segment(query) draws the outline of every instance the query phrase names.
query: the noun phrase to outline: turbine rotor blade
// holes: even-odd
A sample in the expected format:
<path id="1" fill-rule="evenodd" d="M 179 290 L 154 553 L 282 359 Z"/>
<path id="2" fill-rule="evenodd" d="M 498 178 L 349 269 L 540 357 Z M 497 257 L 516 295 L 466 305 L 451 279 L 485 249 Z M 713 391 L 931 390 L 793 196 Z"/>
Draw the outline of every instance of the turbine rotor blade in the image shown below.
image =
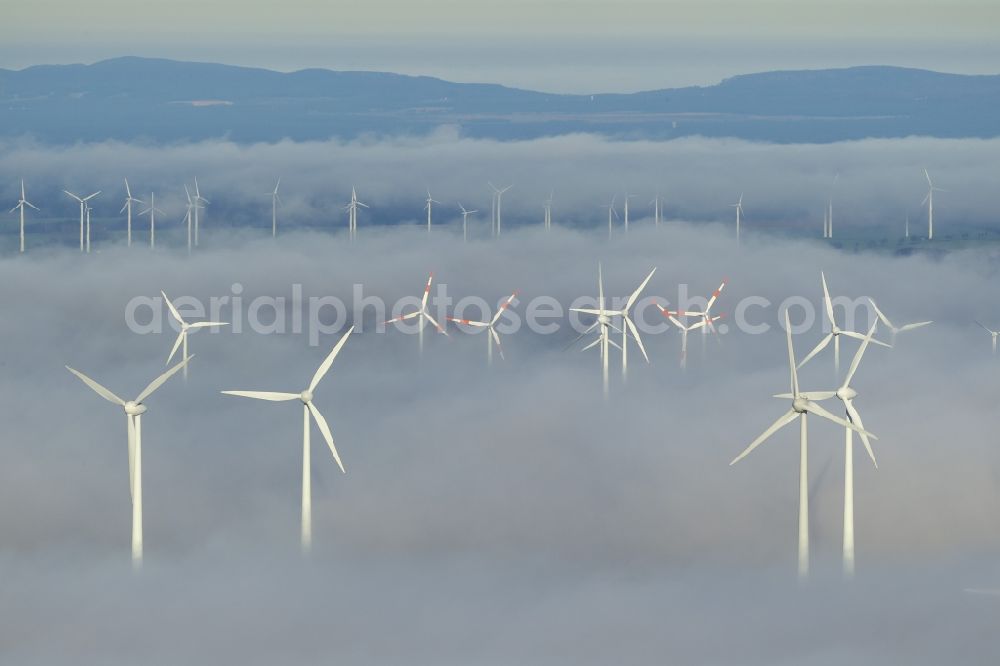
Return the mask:
<path id="1" fill-rule="evenodd" d="M 626 303 L 624 311 L 628 312 L 631 308 L 638 299 L 640 295 L 652 277 L 656 270 L 655 266 L 635 291 L 631 294 Z"/>
<path id="2" fill-rule="evenodd" d="M 191 355 L 155 379 L 143 390 L 135 400 L 136 403 L 141 403 L 153 393 L 171 377 L 187 365 L 194 355 Z"/>
<path id="3" fill-rule="evenodd" d="M 781 428 L 795 420 L 799 415 L 794 410 L 790 410 L 779 418 L 751 443 L 748 447 L 729 463 L 731 466 L 747 456 L 756 448 Z"/>
<path id="4" fill-rule="evenodd" d="M 300 399 L 300 394 L 275 392 L 253 391 L 237 391 L 227 390 L 220 393 L 233 396 L 277 402 L 290 401 Z"/>
<path id="5" fill-rule="evenodd" d="M 167 296 L 164 291 L 161 290 L 161 295 L 163 296 L 164 300 L 167 305 L 170 312 L 176 321 L 177 321 L 182 325 L 186 323 L 170 300 Z"/>
<path id="6" fill-rule="evenodd" d="M 334 360 L 346 342 L 348 338 L 354 329 L 353 324 L 336 344 L 323 362 L 315 372 L 308 389 L 310 392 L 314 391 L 317 385 L 329 370 Z"/>
<path id="7" fill-rule="evenodd" d="M 103 386 L 80 372 L 68 366 L 64 366 L 88 386 L 102 397 L 110 402 L 121 406 L 125 406 L 125 401 Z"/>
<path id="8" fill-rule="evenodd" d="M 649 359 L 638 331 L 631 318 L 626 315 L 624 318 L 625 323 L 632 336 L 635 340 L 647 363 L 651 363 Z"/>
<path id="9" fill-rule="evenodd" d="M 167 360 L 165 364 L 169 365 L 173 358 L 176 353 L 180 347 L 183 341 L 186 336 L 186 330 L 182 329 L 178 335 L 172 348 Z"/>
<path id="10" fill-rule="evenodd" d="M 337 451 L 327 422 L 323 416 L 311 402 L 306 405 L 320 430 L 331 452 L 336 463 L 343 473 L 346 473 L 340 457 Z"/>
<path id="11" fill-rule="evenodd" d="M 878 465 L 867 433 L 864 428 L 860 415 L 854 406 L 852 400 L 845 401 L 845 406 L 850 418 L 851 422 L 860 428 L 859 435 L 874 466 L 877 470 Z"/>
<path id="12" fill-rule="evenodd" d="M 799 368 L 803 367 L 806 363 L 814 357 L 821 351 L 827 347 L 834 336 L 832 332 L 824 337 L 817 345 L 797 366 Z"/>

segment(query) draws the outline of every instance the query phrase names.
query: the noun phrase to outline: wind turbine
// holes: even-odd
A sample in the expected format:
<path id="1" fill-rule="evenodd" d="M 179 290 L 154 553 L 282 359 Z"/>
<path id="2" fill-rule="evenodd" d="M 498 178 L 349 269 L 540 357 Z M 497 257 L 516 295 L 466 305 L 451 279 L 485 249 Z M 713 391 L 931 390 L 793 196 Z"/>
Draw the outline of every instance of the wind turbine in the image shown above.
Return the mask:
<path id="1" fill-rule="evenodd" d="M 737 203 L 729 205 L 735 208 L 736 216 L 736 234 L 737 244 L 740 244 L 741 228 L 742 204 L 743 193 L 741 192 L 740 196 Z"/>
<path id="2" fill-rule="evenodd" d="M 711 310 L 727 284 L 727 280 L 725 278 L 719 286 L 706 301 L 706 308 L 702 311 L 677 311 L 675 312 L 665 311 L 665 313 L 679 317 L 699 317 L 703 326 L 691 326 L 687 327 L 687 331 L 693 330 L 699 328 L 702 330 L 702 349 L 704 354 L 708 332 L 717 333 L 714 322 L 722 318 L 722 315 L 714 317 L 711 314 Z"/>
<path id="3" fill-rule="evenodd" d="M 192 209 L 196 207 L 196 203 L 192 198 L 189 190 L 185 184 L 184 188 L 187 199 L 186 214 L 184 219 L 186 223 L 187 231 L 187 251 L 190 256 L 192 250 L 192 225 L 193 221 L 192 216 Z"/>
<path id="4" fill-rule="evenodd" d="M 602 375 L 603 393 L 606 400 L 609 394 L 609 347 L 613 346 L 621 350 L 618 344 L 611 340 L 610 334 L 612 330 L 624 333 L 624 329 L 619 329 L 612 324 L 612 317 L 620 315 L 620 311 L 609 310 L 605 308 L 605 299 L 603 285 L 602 267 L 599 262 L 598 271 L 598 305 L 597 309 L 571 308 L 571 311 L 597 315 L 596 321 L 567 346 L 571 346 L 599 326 L 598 336 L 594 341 L 584 347 L 581 351 L 585 351 L 596 346 L 599 347 L 602 366 Z"/>
<path id="5" fill-rule="evenodd" d="M 336 448 L 327 422 L 313 403 L 314 393 L 319 383 L 328 372 L 333 362 L 354 329 L 353 325 L 342 337 L 316 371 L 307 389 L 297 393 L 286 393 L 255 391 L 222 391 L 223 394 L 275 402 L 282 402 L 298 400 L 303 404 L 303 455 L 300 540 L 302 551 L 307 554 L 310 550 L 312 541 L 311 518 L 311 494 L 310 415 L 315 421 L 329 448 L 336 463 L 343 473 L 345 470 Z"/>
<path id="6" fill-rule="evenodd" d="M 35 210 L 39 210 L 36 206 L 26 200 L 24 181 L 21 179 L 21 194 L 18 203 L 12 208 L 10 212 L 14 212 L 16 210 L 20 209 L 20 253 L 25 253 L 25 205 Z"/>
<path id="7" fill-rule="evenodd" d="M 487 329 L 488 365 L 492 365 L 493 357 L 493 346 L 495 341 L 496 346 L 501 358 L 505 360 L 499 336 L 495 328 L 496 323 L 498 322 L 504 311 L 508 308 L 519 292 L 515 291 L 502 303 L 490 321 L 484 322 L 466 319 L 461 319 L 448 316 L 448 320 L 456 323 L 478 328 L 483 328 Z"/>
<path id="8" fill-rule="evenodd" d="M 604 315 L 621 317 L 623 322 L 621 342 L 622 362 L 622 379 L 627 379 L 627 363 L 628 333 L 632 335 L 647 363 L 649 363 L 649 359 L 636 326 L 631 316 L 631 310 L 657 269 L 653 268 L 643 281 L 629 297 L 621 310 L 608 310 L 601 306 L 598 310 L 592 309 L 575 308 L 573 311 L 594 315 L 600 317 Z"/>
<path id="9" fill-rule="evenodd" d="M 544 227 L 545 231 L 551 231 L 552 219 L 552 205 L 554 194 L 554 192 L 551 192 L 549 197 L 544 203 Z"/>
<path id="10" fill-rule="evenodd" d="M 871 298 L 868 299 L 880 320 L 891 330 L 891 339 L 890 344 L 894 346 L 896 337 L 898 333 L 909 331 L 931 324 L 934 321 L 925 321 L 903 325 L 898 327 L 893 324 L 882 312 Z"/>
<path id="11" fill-rule="evenodd" d="M 825 278 L 825 274 L 821 271 L 821 279 L 824 293 L 823 297 L 825 312 L 831 324 L 831 330 L 799 364 L 800 368 L 804 365 L 833 341 L 834 345 L 834 358 L 835 372 L 839 373 L 840 345 L 839 339 L 841 335 L 864 341 L 865 336 L 858 332 L 842 329 L 837 324 L 832 303 Z M 873 343 L 886 347 L 890 347 L 890 345 L 877 340 L 872 340 Z"/>
<path id="12" fill-rule="evenodd" d="M 828 200 L 827 219 L 827 238 L 833 238 L 833 209 L 832 198 L 833 190 L 839 181 L 839 171 L 835 176 Z"/>
<path id="13" fill-rule="evenodd" d="M 277 180 L 274 190 L 271 194 L 272 202 L 272 237 L 276 237 L 277 223 L 277 207 L 280 202 L 280 198 L 278 194 L 278 190 L 280 185 L 280 176 Z"/>
<path id="14" fill-rule="evenodd" d="M 987 327 L 983 324 L 978 321 L 976 321 L 977 324 L 992 335 L 992 350 L 994 355 L 998 354 L 997 353 L 998 341 L 998 336 L 1000 336 L 1000 331 L 995 331 Z"/>
<path id="15" fill-rule="evenodd" d="M 687 349 L 688 334 L 690 331 L 702 328 L 722 318 L 721 315 L 701 318 L 693 324 L 687 325 L 683 324 L 674 316 L 686 314 L 683 312 L 672 312 L 657 303 L 657 305 L 662 315 L 666 318 L 681 331 L 682 337 L 680 360 L 680 367 L 682 370 L 686 369 Z"/>
<path id="16" fill-rule="evenodd" d="M 423 350 L 423 331 L 425 322 L 430 322 L 441 333 L 447 336 L 447 332 L 432 316 L 427 308 L 428 299 L 433 279 L 433 273 L 430 273 L 422 298 L 421 303 L 418 309 L 410 313 L 404 314 L 384 322 L 385 325 L 415 318 L 419 318 L 418 334 L 419 338 L 419 348 L 421 355 Z"/>
<path id="17" fill-rule="evenodd" d="M 127 212 L 127 246 L 131 248 L 132 242 L 132 204 L 137 203 L 142 204 L 142 201 L 132 196 L 129 184 L 126 177 L 125 182 L 127 197 L 119 214 L 123 212 Z"/>
<path id="18" fill-rule="evenodd" d="M 847 428 L 864 433 L 862 429 L 846 420 L 834 415 L 800 392 L 789 318 L 786 309 L 785 316 L 785 324 L 791 380 L 791 408 L 760 435 L 741 453 L 731 461 L 730 465 L 737 463 L 784 426 L 798 419 L 800 423 L 800 451 L 798 549 L 798 571 L 800 580 L 807 578 L 809 571 L 809 510 L 807 422 L 808 413 L 819 416 Z M 865 433 L 872 438 L 877 439 L 873 434 Z"/>
<path id="19" fill-rule="evenodd" d="M 653 200 L 649 203 L 654 206 L 654 227 L 658 229 L 660 225 L 661 221 L 661 198 L 658 192 Z"/>
<path id="20" fill-rule="evenodd" d="M 155 379 L 133 400 L 125 401 L 89 377 L 68 366 L 66 368 L 104 399 L 123 407 L 127 420 L 129 471 L 129 483 L 132 502 L 132 537 L 131 546 L 133 567 L 137 568 L 141 566 L 143 555 L 141 431 L 141 417 L 147 410 L 144 401 L 149 397 L 172 376 L 189 362 L 189 357 Z"/>
<path id="21" fill-rule="evenodd" d="M 226 322 L 216 322 L 208 321 L 194 322 L 190 323 L 185 321 L 162 289 L 161 293 L 172 317 L 177 321 L 180 326 L 180 330 L 166 362 L 168 366 L 180 346 L 182 349 L 182 358 L 186 359 L 190 358 L 188 354 L 188 334 L 191 329 L 207 328 L 212 327 L 220 327 L 229 324 Z M 184 368 L 184 377 L 186 380 L 188 373 L 187 365 Z"/>
<path id="22" fill-rule="evenodd" d="M 357 199 L 356 189 L 352 185 L 352 195 L 351 202 L 345 207 L 349 214 L 349 239 L 353 241 L 357 239 L 357 210 L 358 206 L 368 208 L 368 206 Z M 430 212 L 428 209 L 428 232 L 430 229 Z M 428 206 L 430 206 L 430 197 L 428 200 Z"/>
<path id="23" fill-rule="evenodd" d="M 80 203 L 80 251 L 85 252 L 85 220 L 87 203 L 86 202 L 100 194 L 100 191 L 95 192 L 85 197 L 81 197 L 75 194 L 65 190 L 63 190 L 66 194 Z"/>
<path id="24" fill-rule="evenodd" d="M 427 198 L 425 204 L 425 209 L 427 212 L 427 232 L 430 233 L 432 225 L 432 205 L 435 203 L 441 203 L 438 201 L 433 199 L 428 188 L 427 193 Z"/>
<path id="25" fill-rule="evenodd" d="M 909 215 L 907 212 L 905 217 L 904 236 L 905 240 L 910 238 L 909 222 Z"/>
<path id="26" fill-rule="evenodd" d="M 150 203 L 149 208 L 139 213 L 140 216 L 149 213 L 150 219 L 150 248 L 155 248 L 155 214 L 164 212 L 156 207 L 155 206 L 155 193 L 150 193 Z"/>
<path id="27" fill-rule="evenodd" d="M 490 182 L 489 185 L 494 190 L 496 198 L 496 209 L 495 234 L 498 239 L 501 232 L 502 200 L 502 196 L 514 186 L 512 185 L 502 188 L 498 188 Z"/>
<path id="28" fill-rule="evenodd" d="M 823 238 L 825 239 L 830 238 L 828 223 L 828 215 L 826 207 L 824 207 L 823 216 Z"/>
<path id="29" fill-rule="evenodd" d="M 467 227 L 468 217 L 473 214 L 479 211 L 475 210 L 469 210 L 465 209 L 463 205 L 459 202 L 459 206 L 462 212 L 463 239 L 463 241 L 467 242 Z"/>
<path id="30" fill-rule="evenodd" d="M 612 197 L 610 204 L 607 206 L 608 212 L 608 227 L 609 241 L 613 235 L 613 219 L 620 219 L 615 208 L 616 195 Z M 600 207 L 604 209 L 604 206 Z"/>
<path id="31" fill-rule="evenodd" d="M 858 428 L 860 437 L 873 464 L 877 470 L 877 462 L 867 432 L 859 414 L 853 403 L 858 394 L 851 386 L 851 382 L 857 370 L 861 360 L 875 332 L 878 322 L 874 322 L 855 355 L 843 384 L 834 392 L 804 392 L 799 395 L 809 400 L 820 401 L 836 397 L 843 403 L 848 420 Z M 842 555 L 844 576 L 849 579 L 854 578 L 855 568 L 854 510 L 853 455 L 853 428 L 845 427 L 845 457 L 843 539 Z M 791 394 L 784 394 L 776 397 L 791 398 Z"/>
<path id="32" fill-rule="evenodd" d="M 936 191 L 944 192 L 948 191 L 940 188 L 936 188 L 933 184 L 928 172 L 927 169 L 924 169 L 925 177 L 928 184 L 928 192 L 921 204 L 927 203 L 928 209 L 928 240 L 933 239 L 933 193 Z"/>
<path id="33" fill-rule="evenodd" d="M 194 179 L 195 191 L 195 195 L 193 199 L 194 203 L 194 243 L 195 247 L 199 246 L 199 232 L 200 228 L 199 221 L 199 208 L 203 208 L 202 203 L 207 204 L 211 203 L 205 198 L 201 196 L 197 178 L 196 176 Z"/>
<path id="34" fill-rule="evenodd" d="M 633 196 L 626 193 L 624 200 L 624 230 L 627 235 L 629 228 L 629 201 Z"/>

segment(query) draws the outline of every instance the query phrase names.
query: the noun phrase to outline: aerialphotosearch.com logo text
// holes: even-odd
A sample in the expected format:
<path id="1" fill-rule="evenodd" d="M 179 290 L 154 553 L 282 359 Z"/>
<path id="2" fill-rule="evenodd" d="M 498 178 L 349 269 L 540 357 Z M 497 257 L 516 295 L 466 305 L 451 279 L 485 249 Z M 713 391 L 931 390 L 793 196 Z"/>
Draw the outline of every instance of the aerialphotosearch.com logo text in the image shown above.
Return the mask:
<path id="1" fill-rule="evenodd" d="M 356 332 L 374 331 L 381 334 L 391 327 L 405 334 L 416 334 L 424 323 L 419 317 L 386 325 L 387 321 L 421 309 L 420 296 L 403 296 L 390 304 L 377 295 L 366 295 L 362 284 L 353 284 L 349 303 L 334 295 L 306 296 L 302 284 L 293 284 L 288 295 L 245 295 L 242 283 L 233 283 L 228 294 L 210 297 L 206 300 L 184 295 L 170 298 L 185 321 L 207 320 L 228 322 L 231 333 L 308 335 L 309 346 L 318 346 L 325 336 L 334 335 L 353 324 Z M 716 330 L 723 335 L 736 331 L 750 335 L 765 334 L 789 312 L 793 334 L 805 333 L 820 324 L 827 333 L 831 323 L 819 314 L 821 306 L 802 296 L 792 295 L 776 304 L 764 296 L 742 296 L 735 304 L 720 299 L 712 308 L 711 315 L 724 317 L 715 323 Z M 593 326 L 595 316 L 573 312 L 574 308 L 598 308 L 596 296 L 579 296 L 567 304 L 549 295 L 517 296 L 494 325 L 499 334 L 512 334 L 525 327 L 536 335 L 554 335 L 567 326 L 578 334 Z M 708 302 L 704 296 L 691 295 L 687 284 L 680 284 L 674 302 L 660 296 L 641 297 L 631 309 L 632 319 L 641 333 L 655 335 L 677 328 L 661 312 L 657 304 L 672 311 L 703 312 Z M 426 307 L 429 314 L 444 327 L 448 318 L 489 322 L 509 293 L 491 304 L 481 297 L 465 296 L 456 300 L 449 294 L 446 282 L 434 286 Z M 166 327 L 179 332 L 180 325 L 170 314 L 162 296 L 134 296 L 125 307 L 125 322 L 131 332 L 142 335 L 162 333 Z M 840 327 L 857 331 L 856 323 L 866 328 L 875 317 L 867 298 L 833 297 Z M 622 310 L 627 298 L 606 298 L 606 310 Z M 697 315 L 676 317 L 683 324 L 698 323 Z M 481 332 L 485 329 L 461 326 L 470 332 Z"/>

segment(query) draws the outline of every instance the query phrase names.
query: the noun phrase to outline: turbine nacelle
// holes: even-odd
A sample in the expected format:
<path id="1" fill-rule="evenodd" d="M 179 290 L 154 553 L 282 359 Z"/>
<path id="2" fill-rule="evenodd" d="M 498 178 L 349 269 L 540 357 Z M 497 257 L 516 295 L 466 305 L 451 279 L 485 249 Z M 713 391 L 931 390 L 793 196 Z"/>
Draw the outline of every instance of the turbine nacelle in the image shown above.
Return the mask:
<path id="1" fill-rule="evenodd" d="M 803 414 L 809 411 L 810 403 L 808 399 L 801 397 L 797 397 L 793 399 L 792 408 L 795 412 L 799 414 Z"/>
<path id="2" fill-rule="evenodd" d="M 313 401 L 313 392 L 309 390 L 305 390 L 300 393 L 299 398 L 303 404 L 308 405 Z"/>
<path id="3" fill-rule="evenodd" d="M 837 398 L 844 402 L 850 401 L 856 398 L 858 394 L 856 390 L 855 390 L 849 386 L 845 386 L 837 390 L 836 395 Z"/>
<path id="4" fill-rule="evenodd" d="M 143 404 L 132 401 L 127 401 L 123 406 L 125 413 L 130 416 L 138 416 L 143 414 L 147 411 L 147 407 Z"/>

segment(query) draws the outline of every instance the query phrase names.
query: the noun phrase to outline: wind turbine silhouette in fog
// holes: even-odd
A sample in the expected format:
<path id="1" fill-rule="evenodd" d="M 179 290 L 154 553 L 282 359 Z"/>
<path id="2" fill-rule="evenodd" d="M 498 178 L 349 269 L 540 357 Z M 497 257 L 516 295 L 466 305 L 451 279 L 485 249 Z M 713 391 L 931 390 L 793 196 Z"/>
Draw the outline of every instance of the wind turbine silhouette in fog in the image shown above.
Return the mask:
<path id="1" fill-rule="evenodd" d="M 488 350 L 487 354 L 488 366 L 493 364 L 493 345 L 495 344 L 500 355 L 501 359 L 505 359 L 499 335 L 496 330 L 495 326 L 504 312 L 510 305 L 517 295 L 519 291 L 515 291 L 501 304 L 492 318 L 488 321 L 480 321 L 457 318 L 449 316 L 447 318 L 449 321 L 477 328 L 485 328 L 487 332 L 487 344 Z"/>
<path id="2" fill-rule="evenodd" d="M 428 188 L 427 193 L 427 197 L 424 210 L 426 210 L 427 214 L 427 232 L 430 233 L 432 226 L 432 207 L 434 203 L 441 203 L 438 201 L 433 199 Z"/>
<path id="3" fill-rule="evenodd" d="M 566 347 L 571 346 L 596 328 L 598 328 L 598 337 L 592 342 L 584 347 L 581 351 L 585 351 L 594 347 L 598 347 L 602 366 L 602 376 L 603 394 L 606 400 L 609 395 L 609 353 L 611 345 L 621 350 L 622 348 L 611 339 L 611 331 L 622 332 L 624 336 L 624 329 L 618 329 L 612 322 L 613 317 L 618 316 L 621 312 L 607 309 L 606 310 L 603 283 L 602 267 L 599 262 L 598 269 L 598 296 L 596 309 L 578 308 L 571 308 L 571 311 L 596 315 L 597 320 Z"/>
<path id="4" fill-rule="evenodd" d="M 129 470 L 129 483 L 132 502 L 132 560 L 134 568 L 139 568 L 142 562 L 143 554 L 142 485 L 141 417 L 147 410 L 144 401 L 149 397 L 172 376 L 189 362 L 189 357 L 152 381 L 134 400 L 125 401 L 100 384 L 78 371 L 68 366 L 66 368 L 104 399 L 122 407 L 127 419 Z"/>
<path id="5" fill-rule="evenodd" d="M 975 322 L 992 336 L 992 351 L 995 356 L 997 354 L 998 342 L 998 336 L 1000 336 L 1000 331 L 994 331 L 978 321 Z"/>
<path id="6" fill-rule="evenodd" d="M 620 219 L 615 208 L 616 195 L 614 195 L 611 200 L 610 204 L 607 206 L 601 206 L 601 208 L 607 208 L 608 212 L 608 234 L 609 240 L 613 237 L 613 223 L 614 219 Z"/>
<path id="7" fill-rule="evenodd" d="M 543 206 L 544 212 L 544 220 L 543 227 L 545 231 L 551 231 L 552 221 L 552 206 L 554 193 L 553 191 L 545 201 Z"/>
<path id="8" fill-rule="evenodd" d="M 933 194 L 935 191 L 944 192 L 948 191 L 934 186 L 927 169 L 924 169 L 925 177 L 928 184 L 928 192 L 921 204 L 926 203 L 928 208 L 928 240 L 933 239 Z"/>
<path id="9" fill-rule="evenodd" d="M 866 450 L 874 466 L 878 467 L 868 434 L 858 412 L 853 403 L 859 393 L 851 387 L 851 382 L 859 366 L 861 360 L 877 328 L 875 321 L 853 358 L 850 368 L 842 385 L 836 391 L 818 392 L 803 392 L 799 395 L 808 400 L 819 401 L 836 398 L 843 403 L 848 420 L 859 429 L 859 434 Z M 853 453 L 853 428 L 845 427 L 845 465 L 842 562 L 844 577 L 850 579 L 854 577 L 855 567 Z M 783 394 L 774 397 L 791 398 L 791 394 Z"/>
<path id="10" fill-rule="evenodd" d="M 189 323 L 184 319 L 165 293 L 161 289 L 161 293 L 171 315 L 180 326 L 180 330 L 166 363 L 168 366 L 171 361 L 180 347 L 182 347 L 182 359 L 186 359 L 190 358 L 188 354 L 188 333 L 192 329 L 219 327 L 229 324 L 226 322 L 218 322 L 206 321 Z M 186 365 L 184 368 L 184 377 L 186 380 L 188 373 L 188 369 Z"/>
<path id="11" fill-rule="evenodd" d="M 840 337 L 845 336 L 864 341 L 865 335 L 857 332 L 840 328 L 837 324 L 832 302 L 825 279 L 825 275 L 821 270 L 821 279 L 823 290 L 824 311 L 831 324 L 831 330 L 799 364 L 800 368 L 826 347 L 833 341 L 834 345 L 834 365 L 835 373 L 839 373 L 840 345 Z M 871 343 L 890 348 L 889 344 L 873 339 Z"/>
<path id="12" fill-rule="evenodd" d="M 798 571 L 800 580 L 807 578 L 809 573 L 809 509 L 807 423 L 807 414 L 814 414 L 844 427 L 860 432 L 864 432 L 861 428 L 840 417 L 835 416 L 800 392 L 789 318 L 787 308 L 785 314 L 785 324 L 791 380 L 791 408 L 771 425 L 736 457 L 729 464 L 733 465 L 748 455 L 762 443 L 783 427 L 798 419 L 800 423 L 799 523 L 798 528 Z M 865 433 L 873 439 L 877 439 L 873 434 Z"/>
<path id="13" fill-rule="evenodd" d="M 429 294 L 433 279 L 433 273 L 430 273 L 422 298 L 419 308 L 415 311 L 404 314 L 384 322 L 385 325 L 415 318 L 419 318 L 418 324 L 419 350 L 422 355 L 423 349 L 423 331 L 426 322 L 430 322 L 439 332 L 447 336 L 447 332 L 432 316 L 427 308 L 429 298 Z"/>
<path id="14" fill-rule="evenodd" d="M 499 238 L 501 231 L 502 207 L 502 196 L 514 186 L 512 185 L 502 188 L 498 188 L 489 182 L 489 186 L 494 190 L 495 202 L 495 218 L 494 233 L 495 237 Z"/>
<path id="15" fill-rule="evenodd" d="M 467 230 L 468 217 L 473 214 L 479 211 L 475 210 L 466 210 L 460 202 L 458 207 L 461 209 L 462 213 L 463 242 L 467 242 L 468 239 Z"/>
<path id="16" fill-rule="evenodd" d="M 197 176 L 194 180 L 195 195 L 193 199 L 194 205 L 194 246 L 199 247 L 200 230 L 199 217 L 199 209 L 204 208 L 203 204 L 210 204 L 210 202 L 200 194 L 200 191 Z"/>
<path id="17" fill-rule="evenodd" d="M 277 209 L 278 205 L 281 201 L 278 192 L 280 184 L 280 176 L 276 182 L 275 188 L 271 194 L 272 202 L 272 238 L 276 237 L 277 225 Z"/>
<path id="18" fill-rule="evenodd" d="M 155 193 L 150 193 L 150 203 L 147 209 L 139 213 L 140 216 L 148 213 L 150 217 L 150 248 L 155 248 L 155 217 L 156 213 L 164 214 L 162 213 L 164 212 L 155 206 Z"/>
<path id="19" fill-rule="evenodd" d="M 352 197 L 350 202 L 345 208 L 349 214 L 349 240 L 353 241 L 357 239 L 357 210 L 359 206 L 368 208 L 367 204 L 360 202 L 357 197 L 356 190 L 352 185 Z M 430 229 L 430 211 L 428 208 L 428 232 Z M 428 206 L 430 206 L 430 199 L 428 199 Z"/>
<path id="20" fill-rule="evenodd" d="M 20 212 L 20 236 L 19 253 L 25 253 L 25 205 L 35 210 L 39 210 L 36 206 L 26 200 L 24 180 L 22 178 L 21 183 L 21 191 L 20 198 L 17 204 L 11 209 L 11 213 L 17 210 Z"/>
<path id="21" fill-rule="evenodd" d="M 699 329 L 710 325 L 722 318 L 721 315 L 703 317 L 693 324 L 689 325 L 684 324 L 674 315 L 682 315 L 687 314 L 683 311 L 677 312 L 671 312 L 658 303 L 656 304 L 662 315 L 666 318 L 681 331 L 682 337 L 680 359 L 680 366 L 681 370 L 685 370 L 686 366 L 688 342 L 688 333 L 693 330 Z"/>
<path id="22" fill-rule="evenodd" d="M 897 334 L 920 328 L 933 323 L 933 321 L 925 321 L 908 324 L 899 327 L 895 326 L 879 308 L 870 297 L 869 301 L 875 311 L 878 318 L 886 327 L 890 329 L 891 334 L 890 345 L 894 346 Z"/>
<path id="23" fill-rule="evenodd" d="M 310 417 L 315 421 L 329 448 L 336 463 L 341 471 L 345 473 L 343 464 L 335 446 L 327 421 L 314 405 L 314 393 L 319 383 L 328 372 L 333 362 L 354 329 L 353 325 L 337 343 L 316 371 L 308 387 L 299 393 L 287 393 L 256 391 L 221 391 L 227 395 L 276 402 L 300 401 L 303 406 L 303 451 L 300 543 L 303 553 L 308 554 L 312 543 L 311 514 L 311 484 Z"/>
<path id="24" fill-rule="evenodd" d="M 143 204 L 142 201 L 132 196 L 127 178 L 124 181 L 127 195 L 122 208 L 119 213 L 127 212 L 127 247 L 131 247 L 132 243 L 132 217 L 133 213 L 132 208 L 132 204 L 135 203 Z"/>
<path id="25" fill-rule="evenodd" d="M 101 193 L 99 191 L 95 192 L 85 197 L 81 197 L 75 194 L 65 190 L 63 192 L 80 203 L 80 252 L 85 252 L 85 231 L 87 202 Z"/>
<path id="26" fill-rule="evenodd" d="M 735 208 L 736 218 L 736 236 L 737 244 L 740 244 L 741 232 L 741 218 L 743 210 L 742 205 L 743 193 L 741 193 L 737 203 L 730 205 Z"/>

